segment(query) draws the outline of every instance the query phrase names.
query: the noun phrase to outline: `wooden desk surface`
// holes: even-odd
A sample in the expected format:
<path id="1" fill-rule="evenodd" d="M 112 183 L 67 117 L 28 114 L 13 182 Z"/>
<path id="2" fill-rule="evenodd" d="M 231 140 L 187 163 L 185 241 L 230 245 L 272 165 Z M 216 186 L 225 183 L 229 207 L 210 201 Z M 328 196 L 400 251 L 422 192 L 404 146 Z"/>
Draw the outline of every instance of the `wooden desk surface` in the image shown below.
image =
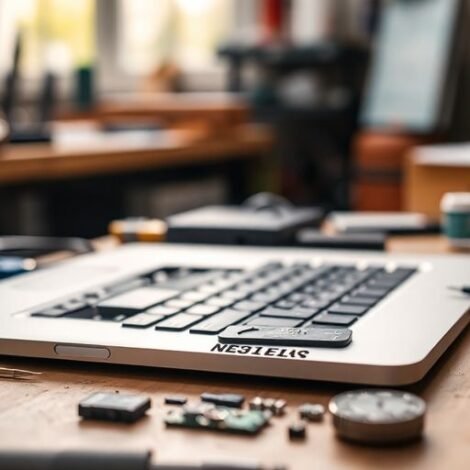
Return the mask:
<path id="1" fill-rule="evenodd" d="M 468 469 L 470 459 L 470 336 L 467 329 L 422 382 L 409 388 L 429 402 L 425 439 L 409 446 L 390 448 L 369 448 L 343 443 L 335 438 L 329 417 L 322 423 L 308 425 L 308 439 L 304 442 L 292 443 L 287 438 L 286 427 L 295 416 L 296 406 L 307 401 L 320 402 L 326 405 L 333 394 L 353 387 L 334 384 L 222 375 L 132 367 L 96 365 L 40 360 L 1 358 L 0 365 L 25 368 L 44 372 L 38 380 L 22 382 L 0 379 L 0 448 L 59 449 L 154 449 L 156 461 L 175 462 L 190 462 L 219 459 L 236 461 L 240 458 L 259 460 L 265 464 L 285 463 L 292 469 L 363 469 L 367 468 L 400 469 Z M 245 394 L 249 399 L 256 395 L 281 397 L 289 402 L 288 416 L 273 419 L 273 424 L 257 437 L 243 437 L 188 430 L 165 429 L 162 420 L 165 410 L 162 399 L 166 394 L 181 393 L 195 400 L 202 391 L 228 391 Z M 132 426 L 84 422 L 77 417 L 77 402 L 88 394 L 100 390 L 149 394 L 154 403 L 148 418 Z M 439 252 L 439 237 L 434 237 Z"/>
<path id="2" fill-rule="evenodd" d="M 140 142 L 133 140 L 128 144 L 123 144 L 122 140 L 116 143 L 106 142 L 99 144 L 73 146 L 69 144 L 65 146 L 53 144 L 6 145 L 0 148 L 0 184 L 25 183 L 36 181 L 52 180 L 101 174 L 143 170 L 191 164 L 200 164 L 225 161 L 238 158 L 258 157 L 272 149 L 273 141 L 271 134 L 264 128 L 256 126 L 245 126 L 234 131 L 232 135 L 219 138 L 196 141 L 185 138 L 176 130 L 167 141 L 158 139 L 154 142 L 144 139 Z"/>

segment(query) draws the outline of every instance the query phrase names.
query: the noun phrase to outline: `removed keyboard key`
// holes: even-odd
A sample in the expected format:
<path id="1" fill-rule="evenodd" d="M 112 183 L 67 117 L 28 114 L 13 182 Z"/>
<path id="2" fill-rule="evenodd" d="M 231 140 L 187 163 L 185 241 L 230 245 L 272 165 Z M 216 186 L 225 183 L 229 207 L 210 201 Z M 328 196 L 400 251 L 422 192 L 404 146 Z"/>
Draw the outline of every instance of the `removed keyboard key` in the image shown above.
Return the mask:
<path id="1" fill-rule="evenodd" d="M 219 334 L 218 338 L 221 343 L 257 344 L 264 345 L 292 346 L 319 347 L 338 348 L 347 346 L 352 341 L 352 331 L 346 328 L 339 328 L 311 327 L 301 328 L 279 327 L 259 327 L 248 325 L 241 326 L 231 326 Z"/>

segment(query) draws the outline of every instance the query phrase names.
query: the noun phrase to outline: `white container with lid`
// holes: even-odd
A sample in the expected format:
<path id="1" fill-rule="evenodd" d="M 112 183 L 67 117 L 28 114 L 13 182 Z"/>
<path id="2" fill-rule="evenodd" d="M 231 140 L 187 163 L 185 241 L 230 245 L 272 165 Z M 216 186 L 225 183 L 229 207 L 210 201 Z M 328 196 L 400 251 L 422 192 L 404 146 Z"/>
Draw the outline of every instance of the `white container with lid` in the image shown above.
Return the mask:
<path id="1" fill-rule="evenodd" d="M 446 193 L 441 200 L 441 210 L 443 217 L 443 229 L 444 233 L 448 238 L 452 246 L 461 248 L 464 247 L 470 247 L 470 192 L 460 192 L 458 193 Z"/>

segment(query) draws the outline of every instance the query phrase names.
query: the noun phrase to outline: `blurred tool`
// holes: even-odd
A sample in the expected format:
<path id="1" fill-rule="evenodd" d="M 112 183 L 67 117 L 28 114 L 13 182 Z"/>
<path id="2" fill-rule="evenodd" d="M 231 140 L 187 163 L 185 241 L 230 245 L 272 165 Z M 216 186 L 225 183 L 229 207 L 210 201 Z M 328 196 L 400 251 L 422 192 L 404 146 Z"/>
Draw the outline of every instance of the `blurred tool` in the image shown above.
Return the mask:
<path id="1" fill-rule="evenodd" d="M 142 217 L 111 221 L 108 228 L 109 233 L 119 238 L 122 243 L 137 241 L 150 242 L 159 242 L 164 241 L 167 229 L 166 223 L 157 219 L 149 219 Z"/>
<path id="2" fill-rule="evenodd" d="M 293 244 L 298 230 L 304 227 L 317 227 L 321 221 L 323 214 L 321 210 L 313 207 L 303 208 L 294 207 L 290 202 L 279 196 L 268 193 L 261 193 L 251 197 L 241 206 L 209 206 L 178 214 L 167 218 L 168 229 L 167 238 L 168 242 L 226 244 L 241 245 L 263 245 L 272 246 Z"/>
<path id="3" fill-rule="evenodd" d="M 357 212 L 353 213 L 347 212 L 333 212 L 328 219 L 336 230 L 341 233 L 358 233 L 363 234 L 374 233 L 397 234 L 413 234 L 436 233 L 440 231 L 440 225 L 430 220 L 424 214 L 416 213 L 390 212 Z"/>
<path id="4" fill-rule="evenodd" d="M 468 295 L 470 295 L 470 286 L 454 287 L 456 286 L 449 286 L 449 289 L 455 291 Z"/>
<path id="5" fill-rule="evenodd" d="M 93 251 L 93 246 L 88 240 L 77 238 L 65 238 L 22 236 L 4 236 L 0 238 L 0 279 L 2 279 L 32 271 L 46 264 L 45 260 L 44 262 L 34 258 L 50 253 L 62 251 L 71 252 L 77 254 L 84 254 Z"/>
<path id="6" fill-rule="evenodd" d="M 2 451 L 0 455 L 0 469 L 5 470 L 62 470 L 67 469 L 72 470 L 101 470 L 108 468 L 115 470 L 271 470 L 280 470 L 286 468 L 281 466 L 273 467 L 267 467 L 255 463 L 251 464 L 224 463 L 220 462 L 195 464 L 151 464 L 151 452 L 147 451 L 137 452 L 115 452 L 79 451 L 45 452 Z"/>
<path id="7" fill-rule="evenodd" d="M 36 372 L 25 370 L 17 369 L 13 369 L 0 367 L 0 378 L 21 379 L 28 379 L 42 374 L 40 372 Z M 1 464 L 0 468 L 4 468 Z"/>
<path id="8" fill-rule="evenodd" d="M 296 238 L 297 244 L 305 247 L 331 249 L 368 250 L 374 250 L 381 251 L 385 250 L 386 235 L 382 233 L 352 233 L 336 235 L 325 234 L 318 230 L 306 228 L 298 231 Z"/>
<path id="9" fill-rule="evenodd" d="M 35 259 L 29 258 L 25 258 L 14 256 L 0 256 L 0 279 L 2 279 L 32 271 L 37 268 L 37 263 Z"/>

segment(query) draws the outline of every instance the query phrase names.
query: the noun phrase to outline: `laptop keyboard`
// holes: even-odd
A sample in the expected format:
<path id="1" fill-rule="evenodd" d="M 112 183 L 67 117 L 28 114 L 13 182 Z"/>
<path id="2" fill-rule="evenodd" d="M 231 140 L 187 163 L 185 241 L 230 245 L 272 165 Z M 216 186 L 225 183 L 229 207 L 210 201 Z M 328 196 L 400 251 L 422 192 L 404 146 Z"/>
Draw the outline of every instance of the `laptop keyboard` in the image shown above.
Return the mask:
<path id="1" fill-rule="evenodd" d="M 350 326 L 416 272 L 413 268 L 399 268 L 388 270 L 381 266 L 361 268 L 351 265 L 326 265 L 315 267 L 305 264 L 284 265 L 280 263 L 271 263 L 252 271 L 166 268 L 111 286 L 94 290 L 56 305 L 52 305 L 31 314 L 36 317 L 68 319 L 67 318 L 118 322 L 123 328 L 148 329 L 170 332 L 188 331 L 196 335 L 216 335 L 229 326 L 237 324 L 247 324 L 257 326 L 293 327 L 304 326 Z"/>

